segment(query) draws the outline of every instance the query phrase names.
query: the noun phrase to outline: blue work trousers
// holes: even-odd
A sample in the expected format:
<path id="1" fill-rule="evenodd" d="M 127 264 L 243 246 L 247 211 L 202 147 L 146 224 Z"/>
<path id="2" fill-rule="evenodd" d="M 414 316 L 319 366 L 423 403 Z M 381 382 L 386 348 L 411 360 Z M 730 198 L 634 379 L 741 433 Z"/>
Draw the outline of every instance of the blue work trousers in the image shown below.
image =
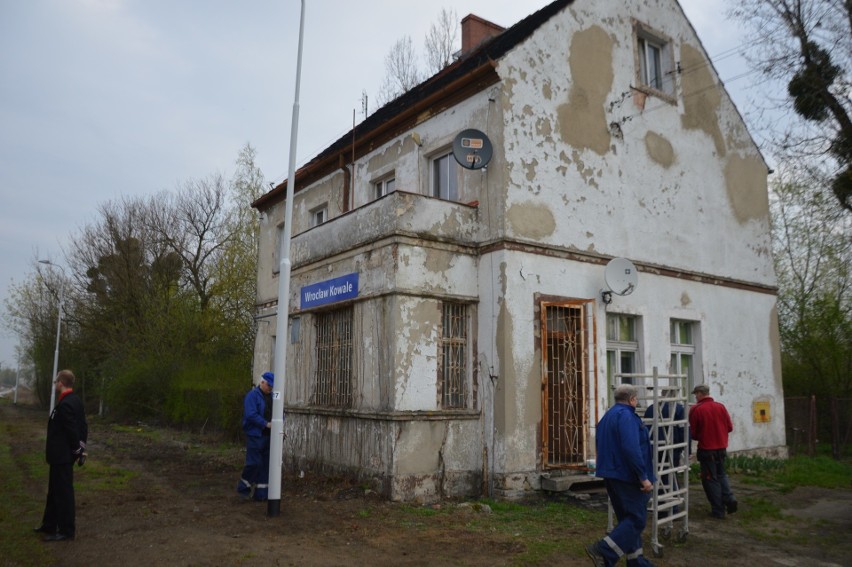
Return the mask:
<path id="1" fill-rule="evenodd" d="M 261 436 L 249 436 L 247 440 L 245 465 L 237 486 L 237 491 L 241 494 L 247 496 L 251 494 L 254 487 L 253 500 L 268 500 L 268 486 L 270 451 L 270 435 Z"/>
<path id="2" fill-rule="evenodd" d="M 606 489 L 618 523 L 610 533 L 594 545 L 605 559 L 608 566 L 616 565 L 622 555 L 627 557 L 627 565 L 631 567 L 647 567 L 652 564 L 643 557 L 642 542 L 642 533 L 646 524 L 647 516 L 647 507 L 651 494 L 642 492 L 638 483 L 606 478 L 605 483 Z"/>

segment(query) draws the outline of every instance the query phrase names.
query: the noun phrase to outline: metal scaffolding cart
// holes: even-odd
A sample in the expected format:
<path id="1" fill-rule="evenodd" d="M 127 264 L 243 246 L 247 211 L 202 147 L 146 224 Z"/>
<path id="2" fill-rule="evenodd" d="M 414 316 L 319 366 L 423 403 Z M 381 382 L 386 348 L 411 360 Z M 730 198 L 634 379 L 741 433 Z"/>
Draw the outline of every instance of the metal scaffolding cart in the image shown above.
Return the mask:
<path id="1" fill-rule="evenodd" d="M 678 542 L 685 541 L 688 534 L 689 466 L 688 459 L 690 435 L 687 414 L 687 394 L 688 384 L 686 375 L 659 374 L 655 366 L 652 374 L 615 374 L 613 387 L 626 382 L 637 387 L 639 403 L 636 410 L 648 427 L 657 479 L 649 506 L 651 517 L 651 543 L 655 558 L 663 556 L 663 546 L 659 538 L 670 539 L 677 527 L 675 537 Z M 614 514 L 610 504 L 609 509 L 609 530 L 614 527 Z"/>

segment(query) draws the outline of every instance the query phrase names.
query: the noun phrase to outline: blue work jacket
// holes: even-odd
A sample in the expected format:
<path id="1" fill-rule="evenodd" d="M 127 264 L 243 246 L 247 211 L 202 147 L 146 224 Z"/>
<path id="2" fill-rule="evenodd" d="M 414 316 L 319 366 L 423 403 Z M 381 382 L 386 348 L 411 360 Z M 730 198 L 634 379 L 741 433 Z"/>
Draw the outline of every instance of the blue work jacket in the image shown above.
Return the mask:
<path id="1" fill-rule="evenodd" d="M 242 427 L 247 436 L 256 437 L 262 436 L 266 427 L 267 421 L 264 416 L 266 408 L 265 396 L 260 387 L 256 386 L 246 394 L 244 401 L 244 410 L 242 422 Z"/>
<path id="2" fill-rule="evenodd" d="M 639 484 L 646 479 L 653 483 L 656 479 L 650 441 L 647 429 L 633 407 L 628 404 L 617 403 L 605 413 L 597 426 L 596 439 L 596 477 L 615 479 Z"/>

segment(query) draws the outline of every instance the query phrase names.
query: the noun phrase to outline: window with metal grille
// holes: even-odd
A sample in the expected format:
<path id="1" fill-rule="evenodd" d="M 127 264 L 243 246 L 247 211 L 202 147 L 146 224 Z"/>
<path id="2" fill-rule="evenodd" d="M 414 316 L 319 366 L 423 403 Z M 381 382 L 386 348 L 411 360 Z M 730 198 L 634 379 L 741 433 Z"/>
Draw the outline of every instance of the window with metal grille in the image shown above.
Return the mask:
<path id="1" fill-rule="evenodd" d="M 438 377 L 441 406 L 445 408 L 467 408 L 467 356 L 468 334 L 468 305 L 459 303 L 445 302 L 442 306 L 442 317 Z"/>
<path id="2" fill-rule="evenodd" d="M 589 371 L 589 353 L 594 351 L 591 333 L 593 327 L 588 306 L 581 302 L 563 302 L 553 303 L 543 302 L 541 327 L 543 356 L 542 423 L 542 446 L 545 466 L 558 468 L 584 466 L 587 455 L 587 388 L 591 385 Z"/>
<path id="3" fill-rule="evenodd" d="M 321 406 L 343 408 L 350 407 L 352 402 L 352 378 L 351 374 L 352 348 L 352 332 L 353 310 L 349 307 L 316 315 L 316 387 L 314 403 Z"/>
<path id="4" fill-rule="evenodd" d="M 607 314 L 607 374 L 608 384 L 612 386 L 620 383 L 634 384 L 633 378 L 614 379 L 616 374 L 634 374 L 640 372 L 640 346 L 638 326 L 639 317 L 619 314 Z"/>
<path id="5" fill-rule="evenodd" d="M 698 341 L 699 329 L 698 322 L 672 319 L 670 327 L 671 355 L 670 372 L 674 374 L 685 374 L 687 378 L 687 391 L 691 392 L 696 383 L 696 376 L 700 376 L 700 369 L 698 365 Z"/>

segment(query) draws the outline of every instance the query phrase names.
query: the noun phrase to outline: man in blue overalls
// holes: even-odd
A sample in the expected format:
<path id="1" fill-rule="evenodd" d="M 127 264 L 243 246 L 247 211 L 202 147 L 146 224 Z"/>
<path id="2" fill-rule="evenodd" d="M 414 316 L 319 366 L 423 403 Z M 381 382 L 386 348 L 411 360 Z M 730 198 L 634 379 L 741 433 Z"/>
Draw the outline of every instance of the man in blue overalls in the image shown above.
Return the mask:
<path id="1" fill-rule="evenodd" d="M 246 454 L 245 465 L 237 486 L 237 491 L 243 498 L 264 501 L 268 499 L 268 485 L 270 450 L 270 440 L 272 405 L 271 394 L 274 383 L 274 373 L 267 372 L 262 375 L 259 384 L 247 393 L 244 400 L 244 410 L 242 422 L 242 427 L 246 435 Z"/>
<path id="2" fill-rule="evenodd" d="M 596 476 L 604 478 L 607 492 L 618 522 L 617 526 L 602 539 L 586 547 L 587 552 L 596 567 L 610 567 L 616 564 L 622 556 L 626 556 L 628 567 L 652 567 L 652 563 L 643 557 L 642 542 L 642 533 L 646 524 L 647 506 L 656 480 L 648 431 L 635 411 L 637 404 L 637 392 L 634 386 L 625 384 L 616 388 L 614 395 L 615 403 L 605 414 L 597 425 L 596 440 Z"/>

